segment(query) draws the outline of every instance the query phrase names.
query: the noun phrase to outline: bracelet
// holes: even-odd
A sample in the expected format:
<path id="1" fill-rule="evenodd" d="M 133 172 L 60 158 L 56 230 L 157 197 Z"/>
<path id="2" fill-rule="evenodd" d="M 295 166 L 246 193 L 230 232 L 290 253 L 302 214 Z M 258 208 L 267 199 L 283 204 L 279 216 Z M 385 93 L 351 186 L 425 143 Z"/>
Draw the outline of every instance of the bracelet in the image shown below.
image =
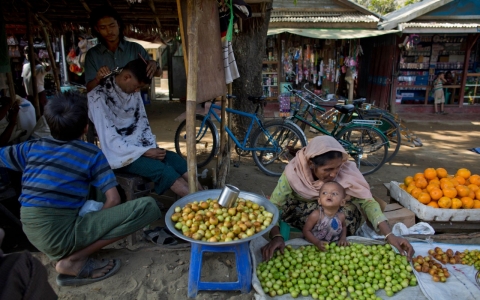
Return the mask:
<path id="1" fill-rule="evenodd" d="M 282 239 L 284 239 L 282 235 L 281 234 L 278 234 L 274 235 L 272 238 L 271 236 L 271 240 L 272 240 L 277 237 L 282 237 Z"/>
<path id="2" fill-rule="evenodd" d="M 389 237 L 392 233 L 393 235 L 393 232 L 388 233 L 386 236 L 385 234 L 384 240 L 387 241 L 388 235 Z"/>

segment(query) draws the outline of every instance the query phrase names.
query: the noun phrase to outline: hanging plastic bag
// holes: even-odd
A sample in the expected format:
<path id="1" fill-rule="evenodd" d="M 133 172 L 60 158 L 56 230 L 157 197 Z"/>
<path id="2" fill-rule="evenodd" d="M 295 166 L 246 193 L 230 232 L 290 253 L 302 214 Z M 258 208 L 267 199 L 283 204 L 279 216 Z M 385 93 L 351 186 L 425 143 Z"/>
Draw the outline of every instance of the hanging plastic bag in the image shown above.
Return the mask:
<path id="1" fill-rule="evenodd" d="M 92 212 L 98 211 L 102 209 L 104 204 L 102 202 L 98 202 L 93 200 L 87 200 L 80 210 L 79 212 L 79 216 L 82 217 L 86 214 Z"/>

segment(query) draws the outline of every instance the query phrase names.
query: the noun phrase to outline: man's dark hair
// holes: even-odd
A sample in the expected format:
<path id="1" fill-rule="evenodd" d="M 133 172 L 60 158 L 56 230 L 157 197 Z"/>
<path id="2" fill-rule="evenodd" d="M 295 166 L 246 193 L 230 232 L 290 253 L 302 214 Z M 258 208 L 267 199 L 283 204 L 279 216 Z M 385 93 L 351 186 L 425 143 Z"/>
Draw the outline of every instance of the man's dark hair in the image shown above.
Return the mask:
<path id="1" fill-rule="evenodd" d="M 106 17 L 110 17 L 116 20 L 118 24 L 119 28 L 119 39 L 124 41 L 124 30 L 125 26 L 123 21 L 120 16 L 111 6 L 107 5 L 103 5 L 94 9 L 90 15 L 89 22 L 91 28 L 92 34 L 96 36 L 99 39 L 101 43 L 105 44 L 105 41 L 99 32 L 95 28 L 99 20 Z"/>
<path id="2" fill-rule="evenodd" d="M 330 151 L 314 157 L 310 159 L 314 164 L 317 167 L 323 166 L 329 162 L 331 160 L 336 159 L 344 157 L 343 156 L 342 152 L 338 151 Z"/>
<path id="3" fill-rule="evenodd" d="M 139 58 L 129 62 L 123 69 L 124 70 L 130 71 L 137 80 L 141 83 L 146 84 L 150 84 L 152 80 L 152 79 L 147 76 L 147 65 L 146 63 L 143 59 Z"/>
<path id="4" fill-rule="evenodd" d="M 44 115 L 53 137 L 58 140 L 67 141 L 78 139 L 82 136 L 85 127 L 88 123 L 88 109 L 86 97 L 83 96 L 77 93 L 68 92 L 68 93 L 58 95 L 49 100 L 45 108 Z"/>

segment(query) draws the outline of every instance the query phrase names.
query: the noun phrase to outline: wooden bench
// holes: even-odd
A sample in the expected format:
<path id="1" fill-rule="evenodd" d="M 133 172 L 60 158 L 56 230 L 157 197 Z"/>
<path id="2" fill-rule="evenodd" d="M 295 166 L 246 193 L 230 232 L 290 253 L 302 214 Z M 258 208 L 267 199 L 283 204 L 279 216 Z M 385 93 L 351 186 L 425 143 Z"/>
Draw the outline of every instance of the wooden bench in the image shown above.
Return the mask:
<path id="1" fill-rule="evenodd" d="M 128 201 L 136 199 L 142 197 L 147 196 L 153 191 L 154 187 L 154 183 L 148 179 L 137 175 L 128 173 L 114 172 L 119 185 L 117 188 L 122 199 L 122 201 Z M 133 245 L 137 243 L 137 232 L 133 232 L 127 239 L 129 244 Z"/>

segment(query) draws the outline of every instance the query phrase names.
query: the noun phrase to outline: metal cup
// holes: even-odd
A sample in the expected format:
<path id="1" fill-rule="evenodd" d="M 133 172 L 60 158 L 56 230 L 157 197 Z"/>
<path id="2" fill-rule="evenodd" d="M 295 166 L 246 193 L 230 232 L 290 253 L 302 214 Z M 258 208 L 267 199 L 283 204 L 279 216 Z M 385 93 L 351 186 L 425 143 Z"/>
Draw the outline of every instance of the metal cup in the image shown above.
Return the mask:
<path id="1" fill-rule="evenodd" d="M 227 184 L 222 190 L 220 195 L 218 199 L 218 202 L 222 207 L 229 208 L 234 204 L 240 192 L 240 191 L 237 187 Z"/>

